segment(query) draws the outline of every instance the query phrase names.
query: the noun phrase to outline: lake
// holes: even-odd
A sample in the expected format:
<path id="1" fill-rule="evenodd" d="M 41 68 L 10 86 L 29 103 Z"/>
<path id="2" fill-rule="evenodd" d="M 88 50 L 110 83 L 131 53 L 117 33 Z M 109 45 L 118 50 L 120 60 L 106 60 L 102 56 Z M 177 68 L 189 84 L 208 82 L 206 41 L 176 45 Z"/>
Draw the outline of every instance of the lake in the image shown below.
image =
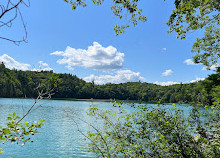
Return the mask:
<path id="1" fill-rule="evenodd" d="M 36 120 L 45 120 L 44 124 L 40 130 L 39 128 L 39 133 L 30 138 L 35 142 L 31 143 L 27 143 L 23 146 L 15 144 L 8 142 L 3 145 L 1 143 L 0 147 L 2 147 L 5 152 L 4 154 L 0 154 L 0 157 L 5 158 L 14 158 L 12 157 L 21 158 L 83 158 L 96 157 L 93 153 L 86 151 L 84 137 L 79 133 L 75 124 L 73 120 L 75 115 L 78 115 L 84 119 L 88 121 L 92 119 L 86 115 L 87 111 L 92 102 L 86 101 L 79 101 L 57 100 L 41 100 L 36 106 L 33 112 L 28 115 L 25 120 L 30 122 Z M 2 126 L 7 122 L 7 118 L 8 114 L 12 114 L 14 112 L 20 116 L 26 112 L 28 108 L 33 104 L 34 100 L 32 99 L 18 99 L 0 98 L 0 122 L 1 122 L 0 126 Z M 112 102 L 95 102 L 94 100 L 94 104 L 98 104 L 100 108 L 104 109 L 108 109 L 112 108 Z M 79 122 L 79 126 L 81 131 L 85 132 L 92 129 L 85 123 Z M 186 114 L 193 107 L 186 105 L 182 106 L 179 106 L 179 108 L 183 108 Z M 133 110 L 128 106 L 126 106 L 127 110 Z"/>

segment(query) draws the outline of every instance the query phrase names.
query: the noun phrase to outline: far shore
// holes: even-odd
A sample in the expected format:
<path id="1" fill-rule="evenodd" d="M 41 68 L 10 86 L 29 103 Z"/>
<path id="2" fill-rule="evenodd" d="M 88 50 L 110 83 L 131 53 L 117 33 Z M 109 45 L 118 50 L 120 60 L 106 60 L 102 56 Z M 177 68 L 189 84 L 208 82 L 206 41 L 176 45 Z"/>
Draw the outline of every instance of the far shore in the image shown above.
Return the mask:
<path id="1" fill-rule="evenodd" d="M 53 98 L 49 99 L 42 99 L 45 100 L 56 100 L 71 101 L 78 101 L 93 102 L 114 102 L 114 99 L 92 99 L 94 98 L 89 99 L 85 99 L 71 98 Z M 130 103 L 145 104 L 156 104 L 158 103 L 150 102 L 143 101 L 137 100 L 123 100 L 115 99 L 115 101 L 126 103 Z M 36 99 L 34 98 L 13 98 L 7 97 L 1 98 L 0 96 L 0 99 Z M 165 104 L 169 105 L 174 104 L 180 104 L 178 103 L 162 103 Z"/>

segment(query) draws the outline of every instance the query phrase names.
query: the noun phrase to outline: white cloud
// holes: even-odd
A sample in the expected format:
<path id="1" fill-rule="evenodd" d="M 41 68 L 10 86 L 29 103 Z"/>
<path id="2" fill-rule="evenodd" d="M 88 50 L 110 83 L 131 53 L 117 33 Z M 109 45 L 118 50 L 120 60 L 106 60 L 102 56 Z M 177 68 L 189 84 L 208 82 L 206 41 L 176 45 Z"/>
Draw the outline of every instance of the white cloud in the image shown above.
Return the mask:
<path id="1" fill-rule="evenodd" d="M 174 72 L 170 69 L 166 70 L 166 71 L 162 73 L 162 76 L 168 76 L 172 74 Z"/>
<path id="2" fill-rule="evenodd" d="M 6 54 L 2 54 L 4 55 L 0 56 L 0 62 L 3 62 L 7 68 L 11 69 L 24 70 L 22 71 L 28 70 L 30 66 L 29 64 L 21 63 L 15 60 L 11 57 Z"/>
<path id="3" fill-rule="evenodd" d="M 202 78 L 196 77 L 196 79 L 189 82 L 191 83 L 201 81 L 205 79 L 206 78 Z"/>
<path id="4" fill-rule="evenodd" d="M 3 62 L 7 68 L 11 69 L 24 70 L 22 71 L 30 70 L 30 66 L 32 65 L 29 64 L 21 63 L 17 61 L 11 57 L 6 54 L 2 54 L 4 55 L 0 56 L 0 62 Z M 35 69 L 37 68 L 35 68 L 30 71 L 49 71 L 54 69 L 50 68 L 48 64 L 42 61 L 39 61 L 38 64 L 39 64 L 39 68 Z"/>
<path id="5" fill-rule="evenodd" d="M 216 70 L 216 66 L 217 67 L 220 65 L 217 63 L 215 64 L 214 64 L 210 67 L 205 66 L 201 69 L 204 70 L 208 70 L 208 69 L 212 70 Z"/>
<path id="6" fill-rule="evenodd" d="M 113 83 L 117 83 L 132 82 L 145 81 L 145 78 L 141 76 L 139 72 L 134 72 L 130 70 L 118 70 L 115 75 L 103 75 L 97 76 L 93 75 L 93 74 L 87 77 L 83 78 L 85 81 L 89 82 L 93 81 L 97 84 Z"/>
<path id="7" fill-rule="evenodd" d="M 167 51 L 167 48 L 162 48 L 162 51 Z"/>
<path id="8" fill-rule="evenodd" d="M 49 65 L 48 64 L 43 62 L 44 61 L 40 61 L 38 62 L 41 68 L 43 66 L 48 67 Z"/>
<path id="9" fill-rule="evenodd" d="M 176 84 L 180 84 L 180 82 L 171 81 L 161 82 L 157 81 L 153 83 L 159 85 L 163 86 L 167 86 Z M 192 83 L 204 80 L 206 78 L 202 78 L 196 77 L 196 79 L 194 80 L 188 81 L 183 83 L 186 83 L 184 84 L 191 83 Z"/>
<path id="10" fill-rule="evenodd" d="M 192 59 L 187 59 L 183 62 L 187 65 L 196 65 Z"/>
<path id="11" fill-rule="evenodd" d="M 220 65 L 216 63 L 217 64 L 214 64 L 210 67 L 205 66 L 201 69 L 204 70 L 210 70 L 208 69 L 212 70 L 216 70 L 216 66 L 217 67 Z M 183 62 L 187 64 L 185 65 L 201 65 L 201 63 L 198 64 L 194 63 L 192 59 L 187 59 Z"/>
<path id="12" fill-rule="evenodd" d="M 93 46 L 89 46 L 87 50 L 83 49 L 78 49 L 72 48 L 68 46 L 65 51 L 57 51 L 50 54 L 53 55 L 62 56 L 63 58 L 58 60 L 57 63 L 62 64 L 67 64 L 67 68 L 71 69 L 76 66 L 81 67 L 90 68 L 94 70 L 98 70 L 106 72 L 122 68 L 123 67 L 124 57 L 124 53 L 120 53 L 116 48 L 112 46 L 104 47 L 97 42 L 93 42 Z"/>
<path id="13" fill-rule="evenodd" d="M 38 64 L 39 64 L 39 68 L 35 69 L 37 68 L 32 69 L 32 71 L 50 71 L 54 69 L 50 68 L 48 64 L 42 61 L 39 61 Z"/>
<path id="14" fill-rule="evenodd" d="M 153 83 L 159 85 L 163 86 L 167 86 L 177 84 L 179 84 L 179 82 L 170 81 L 164 82 L 160 82 L 157 81 Z"/>

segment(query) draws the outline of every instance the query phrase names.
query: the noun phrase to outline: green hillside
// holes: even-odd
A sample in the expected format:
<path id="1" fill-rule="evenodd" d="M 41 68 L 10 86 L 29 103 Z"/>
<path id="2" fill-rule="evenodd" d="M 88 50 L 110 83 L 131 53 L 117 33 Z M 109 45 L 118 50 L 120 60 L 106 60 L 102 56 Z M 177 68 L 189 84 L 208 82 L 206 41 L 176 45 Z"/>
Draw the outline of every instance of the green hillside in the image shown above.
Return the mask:
<path id="1" fill-rule="evenodd" d="M 53 74 L 62 79 L 62 83 L 53 97 L 54 98 L 67 98 L 88 99 L 92 98 L 97 99 L 109 99 L 132 100 L 138 100 L 155 103 L 159 102 L 166 103 L 186 103 L 207 105 L 211 105 L 213 101 L 220 96 L 220 69 L 218 68 L 215 74 L 211 75 L 203 81 L 193 83 L 185 84 L 179 84 L 168 86 L 164 86 L 156 85 L 151 83 L 131 82 L 116 84 L 109 83 L 104 85 L 96 85 L 92 82 L 93 83 L 88 83 L 74 75 L 70 74 L 56 74 L 51 71 L 43 71 L 39 72 L 35 71 L 29 71 L 13 70 L 7 69 L 3 63 L 0 66 L 0 97 L 19 97 L 23 98 L 25 97 L 29 98 L 36 97 L 37 95 L 36 87 L 40 84 L 47 84 L 48 80 L 51 76 Z"/>

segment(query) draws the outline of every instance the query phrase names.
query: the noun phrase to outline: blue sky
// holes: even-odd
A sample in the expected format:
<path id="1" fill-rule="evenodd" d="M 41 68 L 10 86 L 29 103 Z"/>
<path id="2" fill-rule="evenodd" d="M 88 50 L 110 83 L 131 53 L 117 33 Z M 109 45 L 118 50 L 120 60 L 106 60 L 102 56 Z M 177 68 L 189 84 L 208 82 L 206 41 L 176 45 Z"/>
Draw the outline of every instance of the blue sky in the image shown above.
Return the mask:
<path id="1" fill-rule="evenodd" d="M 214 71 L 204 70 L 204 65 L 195 65 L 189 60 L 193 55 L 190 51 L 195 38 L 201 35 L 201 32 L 196 32 L 187 36 L 186 40 L 176 39 L 175 33 L 169 34 L 166 31 L 168 28 L 165 23 L 168 19 L 173 7 L 172 2 L 168 2 L 151 0 L 146 1 L 144 0 L 140 3 L 139 7 L 143 9 L 143 14 L 149 18 L 147 22 L 138 24 L 138 26 L 129 28 L 125 33 L 116 37 L 113 29 L 115 24 L 121 24 L 122 22 L 114 16 L 110 9 L 111 3 L 106 0 L 102 6 L 95 6 L 90 4 L 85 8 L 79 8 L 73 11 L 70 6 L 61 0 L 53 1 L 37 0 L 39 1 L 31 1 L 31 8 L 22 7 L 21 9 L 27 27 L 28 35 L 28 43 L 22 43 L 18 46 L 8 41 L 0 40 L 0 61 L 4 61 L 9 68 L 13 68 L 25 70 L 53 69 L 56 73 L 70 73 L 75 75 L 88 81 L 93 80 L 99 84 L 110 82 L 115 82 L 115 83 L 139 80 L 152 83 L 163 84 L 170 84 L 174 83 L 195 81 L 206 77 Z M 0 35 L 9 37 L 18 38 L 22 36 L 23 32 L 22 27 L 18 19 L 10 29 L 6 28 L 1 28 Z"/>

